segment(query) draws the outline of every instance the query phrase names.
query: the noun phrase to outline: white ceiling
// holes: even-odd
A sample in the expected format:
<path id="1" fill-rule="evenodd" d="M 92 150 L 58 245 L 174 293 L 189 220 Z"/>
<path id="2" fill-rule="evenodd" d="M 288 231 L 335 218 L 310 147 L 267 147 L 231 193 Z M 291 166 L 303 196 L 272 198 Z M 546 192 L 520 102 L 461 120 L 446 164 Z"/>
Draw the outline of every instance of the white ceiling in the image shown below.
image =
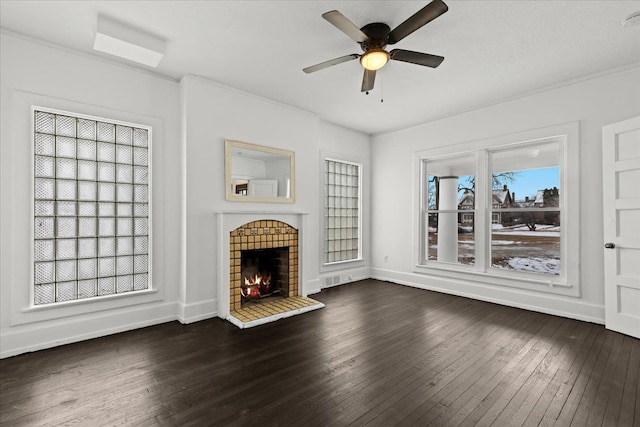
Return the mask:
<path id="1" fill-rule="evenodd" d="M 166 54 L 156 71 L 177 79 L 186 74 L 199 75 L 223 84 L 316 113 L 325 120 L 371 134 L 375 134 L 424 122 L 541 89 L 585 76 L 640 63 L 640 25 L 624 28 L 619 22 L 640 8 L 640 1 L 471 1 L 445 0 L 450 10 L 392 47 L 445 56 L 443 64 L 435 69 L 394 61 L 378 72 L 375 89 L 367 96 L 360 92 L 363 71 L 357 59 L 308 75 L 301 69 L 332 58 L 362 51 L 357 44 L 321 17 L 324 12 L 337 9 L 359 27 L 371 22 L 384 22 L 393 28 L 424 6 L 429 1 L 44 1 L 24 1 L 2 0 L 0 4 L 0 24 L 3 29 L 103 57 L 91 49 L 99 13 L 159 36 L 169 41 Z"/>

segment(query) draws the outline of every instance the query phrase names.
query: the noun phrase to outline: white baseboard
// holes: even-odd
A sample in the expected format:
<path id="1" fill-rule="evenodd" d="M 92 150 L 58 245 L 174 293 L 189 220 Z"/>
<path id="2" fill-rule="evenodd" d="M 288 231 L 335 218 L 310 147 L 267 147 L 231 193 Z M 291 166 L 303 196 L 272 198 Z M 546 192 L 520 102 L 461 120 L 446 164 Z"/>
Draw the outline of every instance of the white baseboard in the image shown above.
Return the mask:
<path id="1" fill-rule="evenodd" d="M 318 292 L 322 289 L 328 288 L 371 278 L 371 270 L 367 267 L 357 267 L 353 268 L 349 268 L 333 271 L 328 271 L 321 273 L 320 278 L 318 281 L 320 288 Z"/>
<path id="2" fill-rule="evenodd" d="M 217 298 L 206 300 L 188 304 L 179 304 L 179 313 L 177 317 L 177 320 L 184 324 L 188 324 L 218 316 L 218 302 Z"/>
<path id="3" fill-rule="evenodd" d="M 319 293 L 322 289 L 320 285 L 320 280 L 318 279 L 314 279 L 316 280 L 311 280 L 306 282 L 304 285 L 303 289 L 302 296 L 306 296 Z"/>
<path id="4" fill-rule="evenodd" d="M 446 278 L 393 271 L 384 269 L 372 268 L 372 278 L 399 284 L 478 300 L 508 306 L 599 324 L 604 324 L 604 306 L 585 303 L 575 298 L 550 295 L 515 289 L 489 286 L 485 284 Z"/>
<path id="5" fill-rule="evenodd" d="M 14 328 L 14 330 L 4 333 L 0 337 L 2 347 L 0 351 L 0 359 L 26 353 L 123 332 L 168 322 L 176 320 L 177 303 L 167 303 L 155 305 L 150 307 L 142 306 L 130 309 L 125 314 L 120 310 L 107 313 L 103 312 L 94 314 L 90 316 L 84 316 L 50 324 L 33 324 L 26 326 Z"/>

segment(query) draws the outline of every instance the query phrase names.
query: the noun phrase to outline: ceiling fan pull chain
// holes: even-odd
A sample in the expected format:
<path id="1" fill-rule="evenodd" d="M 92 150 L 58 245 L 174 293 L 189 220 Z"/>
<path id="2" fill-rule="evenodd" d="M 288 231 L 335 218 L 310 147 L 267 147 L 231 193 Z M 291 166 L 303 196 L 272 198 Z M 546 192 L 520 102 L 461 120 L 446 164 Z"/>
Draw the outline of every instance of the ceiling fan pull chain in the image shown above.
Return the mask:
<path id="1" fill-rule="evenodd" d="M 381 90 L 381 98 L 380 102 L 383 103 L 384 101 L 384 78 L 382 74 L 381 79 L 381 86 L 380 84 Z"/>

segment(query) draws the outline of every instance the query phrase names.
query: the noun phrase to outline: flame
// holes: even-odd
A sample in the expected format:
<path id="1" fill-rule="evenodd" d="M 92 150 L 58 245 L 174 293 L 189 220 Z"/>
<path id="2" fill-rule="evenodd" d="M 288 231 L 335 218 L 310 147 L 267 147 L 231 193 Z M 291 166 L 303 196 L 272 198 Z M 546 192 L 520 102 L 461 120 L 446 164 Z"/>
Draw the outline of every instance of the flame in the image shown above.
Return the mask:
<path id="1" fill-rule="evenodd" d="M 271 275 L 269 274 L 262 275 L 256 274 L 252 276 L 245 277 L 244 281 L 244 285 L 241 289 L 241 294 L 245 297 L 251 297 L 258 296 L 261 294 L 266 294 L 270 292 L 270 285 Z"/>

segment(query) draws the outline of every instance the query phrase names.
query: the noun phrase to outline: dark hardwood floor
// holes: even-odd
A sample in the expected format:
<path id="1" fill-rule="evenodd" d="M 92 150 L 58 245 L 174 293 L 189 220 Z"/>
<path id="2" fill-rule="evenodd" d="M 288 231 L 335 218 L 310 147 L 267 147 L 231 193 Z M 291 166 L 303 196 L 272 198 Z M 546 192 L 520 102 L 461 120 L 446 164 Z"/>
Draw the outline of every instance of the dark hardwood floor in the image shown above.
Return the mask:
<path id="1" fill-rule="evenodd" d="M 313 297 L 327 304 L 324 309 L 243 331 L 218 318 L 187 325 L 174 322 L 1 360 L 0 425 L 7 426 L 61 425 L 202 426 L 210 425 L 281 426 L 411 425 L 456 426 L 640 426 L 640 340 L 606 330 L 603 326 L 371 280 L 367 280 L 326 290 Z"/>

